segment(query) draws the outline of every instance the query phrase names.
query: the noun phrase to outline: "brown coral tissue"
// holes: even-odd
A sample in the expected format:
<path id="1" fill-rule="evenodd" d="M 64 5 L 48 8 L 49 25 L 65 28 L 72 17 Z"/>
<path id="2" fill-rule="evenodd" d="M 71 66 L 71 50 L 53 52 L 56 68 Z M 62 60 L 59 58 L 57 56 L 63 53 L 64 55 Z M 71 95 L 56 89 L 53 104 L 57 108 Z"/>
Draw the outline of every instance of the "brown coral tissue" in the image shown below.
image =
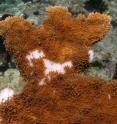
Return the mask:
<path id="1" fill-rule="evenodd" d="M 93 52 L 90 48 L 93 44 L 97 42 L 102 38 L 103 38 L 110 28 L 110 17 L 104 14 L 96 13 L 92 13 L 87 16 L 81 15 L 77 17 L 73 18 L 65 7 L 55 6 L 57 7 L 49 7 L 47 10 L 48 14 L 43 24 L 38 27 L 32 25 L 25 20 L 19 17 L 9 17 L 5 20 L 0 22 L 0 34 L 5 40 L 5 45 L 8 52 L 13 55 L 15 59 L 22 76 L 27 83 L 21 93 L 16 94 L 5 101 L 0 103 L 0 124 L 117 124 L 117 81 L 107 81 L 97 78 L 89 77 L 85 76 L 80 73 L 84 71 L 93 58 Z"/>

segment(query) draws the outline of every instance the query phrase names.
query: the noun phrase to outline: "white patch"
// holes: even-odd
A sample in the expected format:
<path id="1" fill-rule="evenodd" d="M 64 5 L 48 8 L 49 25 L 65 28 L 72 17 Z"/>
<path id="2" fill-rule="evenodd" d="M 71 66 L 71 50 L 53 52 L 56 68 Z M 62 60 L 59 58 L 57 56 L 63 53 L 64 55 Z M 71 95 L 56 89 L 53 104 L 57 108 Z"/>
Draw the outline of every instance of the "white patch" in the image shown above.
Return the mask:
<path id="1" fill-rule="evenodd" d="M 0 124 L 2 122 L 2 118 L 0 116 Z"/>
<path id="2" fill-rule="evenodd" d="M 69 61 L 62 63 L 64 64 L 56 63 L 47 59 L 42 60 L 44 61 L 44 65 L 46 69 L 45 71 L 45 75 L 47 75 L 51 72 L 56 72 L 61 74 L 65 74 L 65 67 L 67 67 L 71 68 L 72 67 L 72 63 L 73 62 Z"/>
<path id="3" fill-rule="evenodd" d="M 35 50 L 35 51 L 28 53 L 30 54 L 25 57 L 28 59 L 30 66 L 33 66 L 32 60 L 35 59 L 39 59 L 45 57 L 45 55 L 43 51 Z"/>
<path id="4" fill-rule="evenodd" d="M 93 50 L 89 50 L 88 55 L 89 53 L 89 63 L 92 63 L 94 58 L 94 54 Z"/>
<path id="5" fill-rule="evenodd" d="M 0 91 L 0 103 L 4 102 L 9 99 L 14 95 L 14 91 L 10 88 L 6 88 Z"/>
<path id="6" fill-rule="evenodd" d="M 112 95 L 108 94 L 108 99 L 111 100 L 111 96 Z"/>
<path id="7" fill-rule="evenodd" d="M 29 53 L 26 57 L 26 59 L 28 59 L 30 66 L 33 66 L 33 64 L 32 60 L 35 59 L 41 59 L 41 61 L 43 61 L 45 69 L 44 74 L 44 78 L 43 78 L 39 81 L 39 85 L 41 86 L 46 84 L 46 80 L 50 81 L 51 80 L 51 76 L 49 74 L 52 72 L 56 72 L 60 74 L 65 74 L 65 69 L 66 67 L 71 68 L 73 66 L 71 61 L 67 61 L 61 64 L 62 63 L 56 63 L 47 59 L 44 58 L 45 56 L 44 52 L 41 50 L 42 51 L 36 50 L 35 51 L 29 52 Z M 32 74 L 34 72 L 31 72 L 31 76 Z"/>
<path id="8" fill-rule="evenodd" d="M 41 79 L 41 81 L 39 83 L 40 86 L 45 85 L 45 82 L 46 78 L 45 78 Z"/>
<path id="9" fill-rule="evenodd" d="M 52 78 L 48 75 L 46 76 L 44 76 L 46 77 L 40 80 L 42 81 L 39 81 L 39 85 L 42 86 L 46 84 L 45 80 L 46 82 L 46 78 L 49 82 L 51 79 Z"/>
<path id="10" fill-rule="evenodd" d="M 48 75 L 47 74 L 47 78 L 50 82 L 51 81 L 51 77 Z"/>

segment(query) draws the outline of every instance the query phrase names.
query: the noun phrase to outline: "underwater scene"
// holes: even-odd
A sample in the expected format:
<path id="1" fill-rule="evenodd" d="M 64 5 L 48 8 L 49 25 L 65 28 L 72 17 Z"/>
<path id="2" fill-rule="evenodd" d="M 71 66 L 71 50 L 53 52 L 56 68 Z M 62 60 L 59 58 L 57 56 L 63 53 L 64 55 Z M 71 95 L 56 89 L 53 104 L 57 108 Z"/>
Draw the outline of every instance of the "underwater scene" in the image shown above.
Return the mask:
<path id="1" fill-rule="evenodd" d="M 0 0 L 0 124 L 117 124 L 117 0 Z"/>

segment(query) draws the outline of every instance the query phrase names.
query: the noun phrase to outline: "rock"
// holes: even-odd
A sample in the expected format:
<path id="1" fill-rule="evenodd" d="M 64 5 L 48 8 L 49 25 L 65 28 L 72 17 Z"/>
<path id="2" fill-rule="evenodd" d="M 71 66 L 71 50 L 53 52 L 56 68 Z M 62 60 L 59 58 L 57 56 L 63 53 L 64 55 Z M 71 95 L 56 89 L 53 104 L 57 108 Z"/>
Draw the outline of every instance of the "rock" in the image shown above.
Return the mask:
<path id="1" fill-rule="evenodd" d="M 117 1 L 115 0 L 111 1 L 110 2 L 110 6 L 109 13 L 112 18 L 112 27 L 110 31 L 106 37 L 102 40 L 102 42 L 97 43 L 92 49 L 94 50 L 95 54 L 95 59 L 94 57 L 95 61 L 97 61 L 102 65 L 104 65 L 100 68 L 94 66 L 90 67 L 93 68 L 93 71 L 89 71 L 90 69 L 85 73 L 88 75 L 98 76 L 104 79 L 111 80 L 115 78 L 113 77 L 116 77 L 117 72 L 116 74 L 117 69 L 116 71 L 117 59 L 117 37 L 116 39 L 117 33 L 117 25 L 116 27 L 117 21 L 117 16 L 114 15 L 117 15 L 117 11 L 116 9 L 117 5 Z"/>
<path id="2" fill-rule="evenodd" d="M 4 76 L 0 76 L 0 89 L 8 86 L 12 88 L 16 91 L 19 91 L 21 88 L 22 90 L 22 88 L 24 84 L 20 75 L 20 72 L 16 69 L 8 69 L 4 74 Z"/>
<path id="3" fill-rule="evenodd" d="M 5 72 L 4 76 L 10 79 L 7 80 L 11 81 L 9 83 L 13 82 L 11 83 L 13 83 L 17 81 L 19 81 L 20 73 L 17 69 L 9 69 Z"/>

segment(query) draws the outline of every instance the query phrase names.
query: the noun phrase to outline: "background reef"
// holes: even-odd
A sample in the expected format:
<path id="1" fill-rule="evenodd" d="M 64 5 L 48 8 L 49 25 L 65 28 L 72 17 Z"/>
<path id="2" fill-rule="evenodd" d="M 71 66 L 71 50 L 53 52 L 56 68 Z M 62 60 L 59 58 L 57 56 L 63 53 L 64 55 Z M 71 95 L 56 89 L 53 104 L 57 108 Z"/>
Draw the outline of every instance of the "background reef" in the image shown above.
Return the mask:
<path id="1" fill-rule="evenodd" d="M 89 0 L 58 0 L 8 0 L 1 0 L 0 3 L 0 18 L 3 19 L 7 16 L 10 15 L 14 15 L 21 16 L 29 21 L 33 24 L 37 25 L 42 24 L 46 10 L 47 7 L 51 5 L 60 5 L 68 7 L 73 16 L 77 16 L 80 13 L 87 14 L 92 11 L 98 11 L 102 13 L 106 13 L 110 15 L 112 18 L 112 26 L 111 30 L 108 34 L 103 40 L 103 42 L 99 42 L 91 48 L 95 51 L 94 61 L 89 67 L 87 71 L 84 73 L 87 75 L 95 76 L 99 76 L 100 78 L 109 80 L 113 79 L 117 79 L 117 38 L 116 40 L 117 32 L 117 5 L 117 1 L 115 0 L 92 0 L 95 2 L 94 3 Z M 12 54 L 8 59 L 8 55 L 6 56 L 7 52 L 6 54 L 4 49 L 2 50 L 3 46 L 0 50 L 0 74 L 1 72 L 0 79 L 0 89 L 8 85 L 18 91 L 21 89 L 22 85 L 22 79 L 18 70 L 12 57 Z M 2 43 L 4 39 L 0 39 L 0 44 L 2 47 Z M 9 83 L 9 84 L 6 83 L 10 82 Z"/>

